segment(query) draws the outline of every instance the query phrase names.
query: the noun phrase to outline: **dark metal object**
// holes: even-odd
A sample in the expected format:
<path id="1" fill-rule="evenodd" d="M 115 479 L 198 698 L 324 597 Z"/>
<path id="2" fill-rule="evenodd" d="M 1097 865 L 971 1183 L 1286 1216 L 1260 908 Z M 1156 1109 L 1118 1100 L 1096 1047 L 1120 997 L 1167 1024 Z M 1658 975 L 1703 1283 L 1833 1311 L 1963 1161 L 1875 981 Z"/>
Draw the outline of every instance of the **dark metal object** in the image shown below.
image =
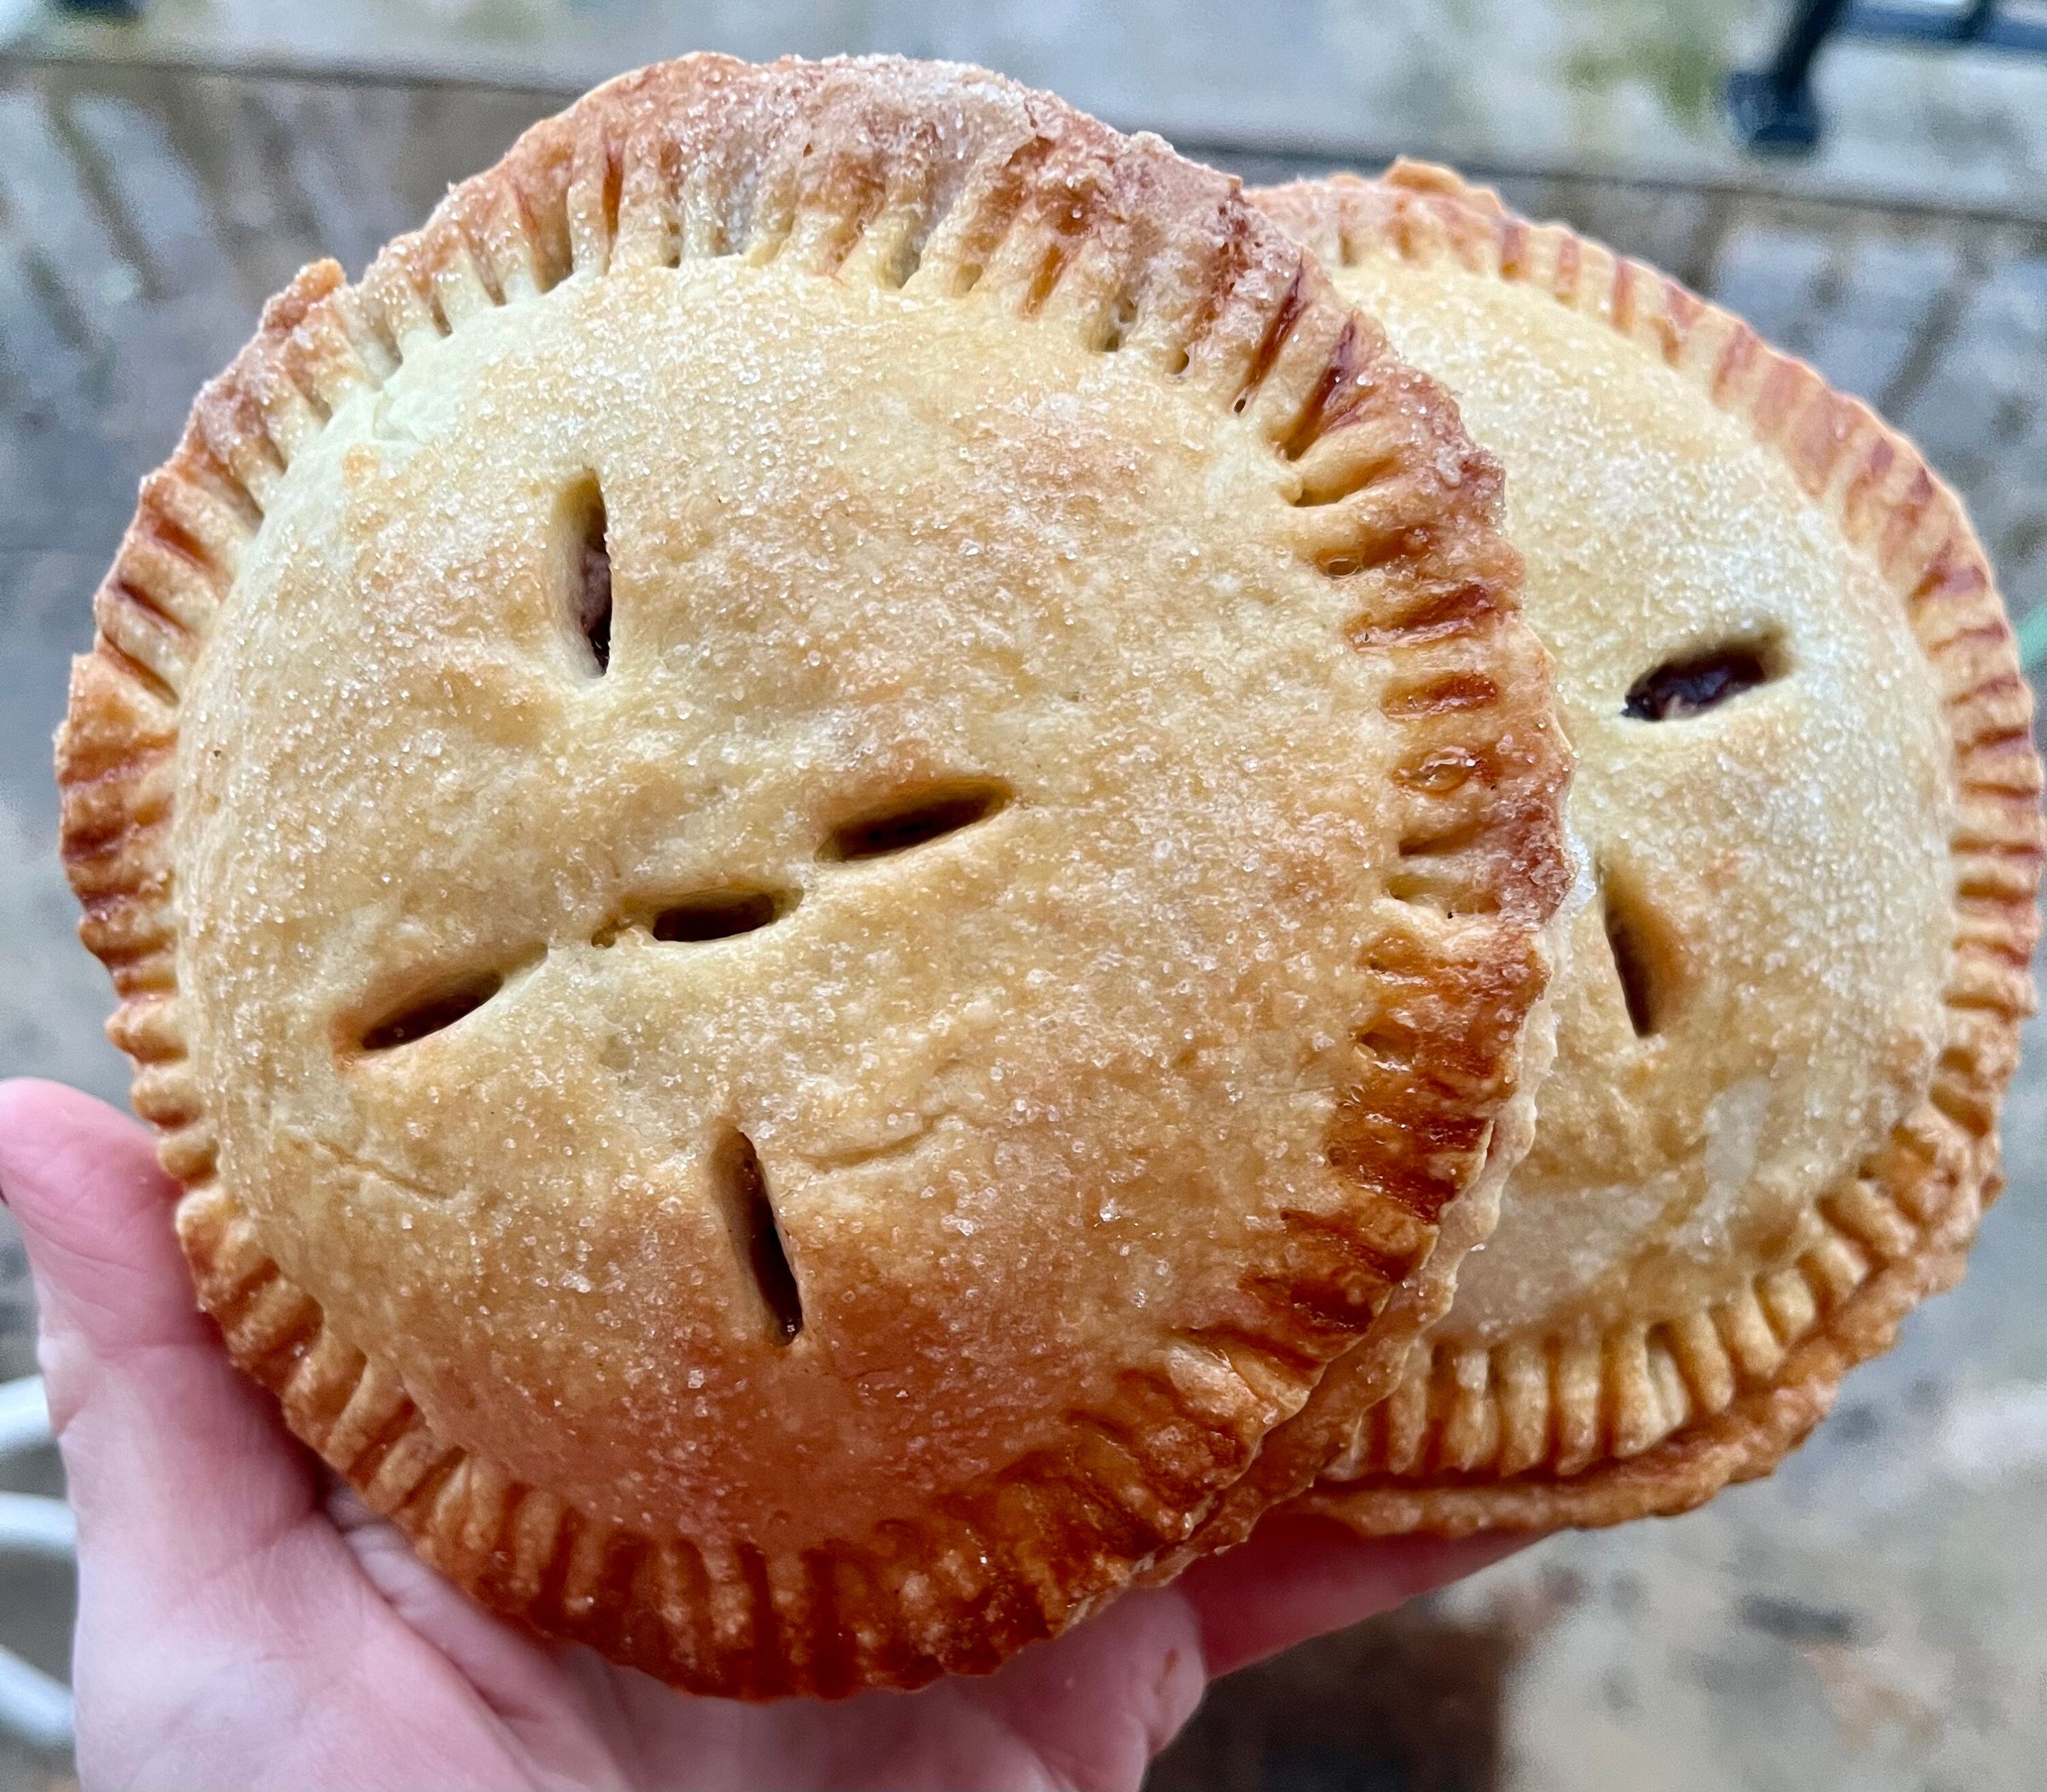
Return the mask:
<path id="1" fill-rule="evenodd" d="M 2047 54 L 2047 21 L 2013 18 L 2002 10 L 1999 0 L 1965 0 L 1965 4 L 1887 4 L 1885 0 L 1800 0 L 1781 43 L 1766 69 L 1735 71 L 1727 83 L 1726 99 L 1736 134 L 1745 146 L 1757 151 L 1805 154 L 1817 148 L 1824 126 L 1809 81 L 1813 64 L 1830 37 L 1840 37 L 1991 48 L 2022 53 Z"/>
<path id="2" fill-rule="evenodd" d="M 112 19 L 133 19 L 139 17 L 142 10 L 142 0 L 56 0 L 60 10 Z"/>
<path id="3" fill-rule="evenodd" d="M 1774 57 L 1766 69 L 1737 71 L 1729 79 L 1726 95 L 1738 136 L 1752 149 L 1808 151 L 1817 145 L 1820 122 L 1809 82 L 1811 66 L 1827 38 L 1840 27 L 1852 0 L 1801 0 Z"/>

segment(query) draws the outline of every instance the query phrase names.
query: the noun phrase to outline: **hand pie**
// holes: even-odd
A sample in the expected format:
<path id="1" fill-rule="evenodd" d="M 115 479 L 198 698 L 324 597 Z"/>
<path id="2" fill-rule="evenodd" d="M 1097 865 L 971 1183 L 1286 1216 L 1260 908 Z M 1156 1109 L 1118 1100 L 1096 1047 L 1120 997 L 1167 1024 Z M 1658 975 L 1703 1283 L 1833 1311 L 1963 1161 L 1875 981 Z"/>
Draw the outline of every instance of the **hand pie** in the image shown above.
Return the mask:
<path id="1" fill-rule="evenodd" d="M 1451 387 L 1474 434 L 1507 467 L 1510 535 L 1527 559 L 1527 612 L 1555 654 L 1579 767 L 1569 807 L 1597 874 L 1556 992 L 1559 1039 L 1531 1152 L 1511 1178 L 1492 1242 L 1464 1265 L 1452 1311 L 1415 1352 L 1397 1392 L 1366 1416 L 1312 1504 L 1370 1532 L 1600 1524 L 1685 1508 L 1774 1465 L 1824 1414 L 1846 1369 L 1888 1346 L 1901 1315 L 1957 1277 L 1983 1204 L 1998 1191 L 1997 1106 L 2028 1011 L 2042 839 L 2030 701 L 1990 570 L 1957 501 L 1907 442 L 1867 410 L 1670 280 L 1554 226 L 1531 226 L 1444 172 L 1401 165 L 1380 183 L 1344 178 L 1257 195 L 1386 327 L 1397 350 Z"/>
<path id="2" fill-rule="evenodd" d="M 750 67 L 702 56 L 623 77 L 531 133 L 349 286 L 330 263 L 299 276 L 153 476 L 105 586 L 59 748 L 68 865 L 123 1002 L 113 1027 L 184 1195 L 178 1222 L 204 1306 L 300 1434 L 441 1569 L 495 1610 L 695 1690 L 750 1697 L 919 1683 L 1053 1632 L 1176 1543 L 1427 1257 L 1484 1160 L 1548 967 L 1541 933 L 1568 879 L 1559 810 L 1566 763 L 1546 655 L 1518 616 L 1519 562 L 1496 530 L 1499 477 L 1438 388 L 1403 365 L 1232 183 L 978 71 L 891 61 Z"/>

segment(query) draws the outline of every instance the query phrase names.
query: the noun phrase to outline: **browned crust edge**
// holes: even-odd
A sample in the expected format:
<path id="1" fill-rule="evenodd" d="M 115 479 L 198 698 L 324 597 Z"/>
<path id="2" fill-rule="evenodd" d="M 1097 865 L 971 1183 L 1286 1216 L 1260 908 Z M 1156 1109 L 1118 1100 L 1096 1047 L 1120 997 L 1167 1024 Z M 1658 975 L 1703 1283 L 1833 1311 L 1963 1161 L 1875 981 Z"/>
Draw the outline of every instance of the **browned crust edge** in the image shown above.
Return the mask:
<path id="1" fill-rule="evenodd" d="M 1026 1461 L 880 1536 L 793 1558 L 607 1527 L 435 1431 L 393 1365 L 335 1334 L 316 1300 L 282 1274 L 250 1214 L 216 1177 L 214 1136 L 180 1011 L 172 832 L 180 694 L 286 469 L 339 405 L 474 314 L 619 268 L 729 253 L 892 288 L 981 294 L 1107 351 L 1136 354 L 1242 415 L 1285 466 L 1284 543 L 1359 593 L 1358 650 L 1387 656 L 1414 874 L 1377 944 L 1386 999 L 1360 1023 L 1357 1059 L 1329 1145 L 1357 1186 L 1349 1224 L 1301 1213 L 1242 1276 L 1243 1325 L 1188 1340 L 1232 1368 L 1269 1423 L 1297 1404 L 1325 1361 L 1368 1333 L 1473 1180 L 1520 1070 L 1520 1023 L 1547 981 L 1542 930 L 1569 880 L 1559 808 L 1568 767 L 1546 655 L 1518 615 L 1519 561 L 1497 533 L 1498 468 L 1463 435 L 1453 403 L 1342 304 L 1311 261 L 1242 201 L 1235 183 L 978 70 L 884 60 L 756 68 L 701 56 L 623 76 L 528 133 L 497 167 L 455 189 L 420 231 L 384 249 L 356 288 L 330 262 L 309 267 L 266 307 L 257 337 L 199 396 L 176 451 L 143 483 L 138 511 L 95 601 L 95 646 L 77 662 L 57 752 L 65 863 L 85 911 L 80 936 L 107 964 L 122 1001 L 109 1033 L 137 1064 L 133 1097 L 185 1192 L 178 1225 L 200 1295 L 238 1363 L 278 1395 L 292 1429 L 409 1535 L 420 1554 L 498 1613 L 695 1690 L 750 1697 L 921 1684 L 945 1670 L 985 1670 L 1114 1592 L 1143 1561 L 1179 1542 L 1258 1445 L 1247 1426 L 1192 1410 L 1163 1374 L 1132 1373 L 1112 1410 L 1074 1414 L 1074 1445 L 1055 1462 Z"/>
<path id="2" fill-rule="evenodd" d="M 1848 1369 L 1888 1348 L 1906 1312 L 1959 1279 L 1981 1214 L 2000 1188 L 1996 1114 L 2035 995 L 2030 971 L 2042 863 L 2041 764 L 2031 741 L 2032 701 L 1991 569 L 1960 501 L 1906 438 L 1804 364 L 1770 347 L 1747 325 L 1663 275 L 1554 224 L 1530 224 L 1448 170 L 1399 162 L 1377 182 L 1344 176 L 1255 193 L 1253 200 L 1333 266 L 1353 263 L 1368 245 L 1414 260 L 1450 257 L 1472 272 L 1524 283 L 1609 326 L 1680 372 L 1782 454 L 1804 488 L 1855 544 L 1873 554 L 1906 613 L 1940 686 L 1952 747 L 1957 929 L 1944 991 L 1949 1026 L 1928 1097 L 1863 1164 L 1820 1198 L 1827 1236 L 1792 1264 L 1759 1277 L 1723 1304 L 1677 1323 L 1465 1349 L 1416 1346 L 1400 1387 L 1368 1415 L 1350 1451 L 1303 1504 L 1371 1534 L 1602 1525 L 1697 1507 L 1730 1482 L 1765 1475 L 1824 1416 Z"/>
<path id="3" fill-rule="evenodd" d="M 1350 1448 L 1367 1414 L 1397 1387 L 1421 1334 L 1450 1309 L 1456 1287 L 1455 1268 L 1466 1252 L 1485 1242 L 1496 1225 L 1505 1186 L 1534 1141 L 1540 1087 L 1554 1060 L 1557 1038 L 1556 1006 L 1546 988 L 1524 1029 L 1519 1087 L 1496 1117 L 1484 1168 L 1466 1195 L 1445 1212 L 1437 1251 L 1393 1293 L 1381 1323 L 1366 1338 L 1330 1365 L 1300 1410 L 1267 1436 L 1251 1468 L 1224 1493 L 1186 1543 L 1159 1558 L 1141 1577 L 1149 1585 L 1167 1583 L 1202 1555 L 1233 1547 L 1248 1539 L 1266 1511 L 1276 1504 L 1314 1497 L 1318 1478 Z M 1548 945 L 1554 963 L 1561 960 L 1575 898 L 1553 918 Z"/>

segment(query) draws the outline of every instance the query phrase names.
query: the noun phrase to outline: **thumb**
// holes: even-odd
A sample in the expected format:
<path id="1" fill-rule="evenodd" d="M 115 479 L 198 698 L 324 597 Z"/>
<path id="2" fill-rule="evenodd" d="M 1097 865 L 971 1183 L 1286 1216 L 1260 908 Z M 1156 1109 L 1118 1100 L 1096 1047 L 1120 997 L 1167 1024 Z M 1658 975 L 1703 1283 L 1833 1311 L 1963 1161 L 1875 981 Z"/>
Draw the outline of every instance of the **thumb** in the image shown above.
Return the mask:
<path id="1" fill-rule="evenodd" d="M 211 1324 L 199 1312 L 172 1225 L 177 1187 L 158 1167 L 147 1131 L 105 1104 L 58 1084 L 19 1079 L 0 1084 L 0 1191 L 25 1238 L 41 1319 L 39 1353 L 88 1572 L 134 1564 L 171 1601 L 291 1526 L 312 1508 L 315 1491 L 309 1464 L 286 1434 L 272 1404 L 234 1368 Z"/>

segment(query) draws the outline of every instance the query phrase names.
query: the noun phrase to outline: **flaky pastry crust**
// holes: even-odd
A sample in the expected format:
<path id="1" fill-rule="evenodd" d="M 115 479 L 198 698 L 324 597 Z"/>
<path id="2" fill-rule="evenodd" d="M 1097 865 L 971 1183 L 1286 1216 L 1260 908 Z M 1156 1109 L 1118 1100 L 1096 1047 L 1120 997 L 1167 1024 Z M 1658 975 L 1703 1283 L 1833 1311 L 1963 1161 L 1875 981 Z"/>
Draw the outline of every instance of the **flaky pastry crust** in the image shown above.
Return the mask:
<path id="1" fill-rule="evenodd" d="M 1870 704 L 1900 740 L 1926 728 L 1941 775 L 1922 793 L 1900 783 L 1849 827 L 1853 858 L 1921 814 L 1941 825 L 1947 874 L 1927 887 L 1933 933 L 1923 1058 L 1898 1018 L 1891 1073 L 1912 1095 L 1879 1125 L 1821 1110 L 1819 1125 L 1863 1128 L 1771 1242 L 1704 1228 L 1684 1251 L 1561 1272 L 1531 1294 L 1514 1286 L 1532 1255 L 1585 1250 L 1599 1213 L 1557 1245 L 1515 1222 L 1540 1204 L 1521 1184 L 1604 1184 L 1573 1141 L 1613 1137 L 1630 1058 L 1658 1045 L 1630 1039 L 1619 995 L 1591 992 L 1594 967 L 1632 956 L 1634 1032 L 1654 1035 L 1658 951 L 1673 962 L 1667 997 L 1683 1026 L 1682 941 L 1604 940 L 1590 917 L 1555 997 L 1566 1014 L 1558 1069 L 1546 1086 L 1538 1144 L 1509 1191 L 1488 1278 L 1465 1275 L 1451 1312 L 1304 1505 L 1374 1534 L 1603 1524 L 1695 1507 L 1728 1483 L 1766 1473 L 1824 1416 L 1847 1369 L 1889 1346 L 1902 1315 L 1958 1278 L 1983 1209 L 1999 1188 L 1996 1113 L 2034 997 L 2029 971 L 2041 866 L 2041 765 L 2031 741 L 2032 704 L 1991 569 L 1959 502 L 1906 438 L 1740 322 L 1658 272 L 1554 225 L 1530 225 L 1448 171 L 1401 163 L 1378 182 L 1342 176 L 1255 194 L 1255 200 L 1325 261 L 1344 292 L 1364 299 L 1376 269 L 1440 270 L 1430 326 L 1450 342 L 1492 326 L 1476 282 L 1519 288 L 1591 321 L 1572 337 L 1585 382 L 1621 391 L 1653 364 L 1782 458 L 1817 520 L 1870 567 L 1920 659 L 1848 700 Z M 1732 657 L 1677 668 L 1684 702 L 1717 701 L 1712 682 L 1774 678 L 1766 567 L 1753 589 L 1758 630 Z M 1615 689 L 1612 721 L 1566 708 L 1581 754 L 1594 852 L 1624 850 L 1629 828 L 1608 824 L 1608 728 L 1627 728 Z M 1530 612 L 1573 678 L 1569 548 L 1550 557 L 1556 589 L 1539 593 L 1525 517 L 1510 523 L 1531 559 Z M 1876 1020 L 1902 1016 L 1917 971 L 1903 961 L 1894 991 L 1866 977 L 1852 994 Z M 1730 856 L 1701 927 L 1736 925 L 1729 902 L 1754 876 Z M 1554 440 L 1515 443 L 1525 457 L 1592 454 L 1559 416 Z M 1883 923 L 1909 948 L 1916 900 L 1901 887 Z M 1705 1143 L 1743 1136 L 1732 1103 L 1708 1114 Z M 1783 913 L 1780 924 L 1832 924 L 1815 863 L 1809 917 Z M 1496 345 L 1500 356 L 1542 354 L 1523 322 Z M 1629 715 L 1660 716 L 1670 692 L 1631 690 Z M 1388 315 L 1397 347 L 1457 384 Z M 1750 778 L 1735 747 L 1703 779 Z M 1765 799 L 1728 798 L 1731 821 Z M 1756 1002 L 1809 999 L 1761 987 Z M 1650 1137 L 1669 1113 L 1636 1117 Z M 1488 1306 L 1507 1318 L 1459 1324 Z M 1516 492 L 1523 473 L 1502 439 Z"/>
<path id="2" fill-rule="evenodd" d="M 1495 528 L 1499 481 L 1439 388 L 1404 365 L 1228 181 L 979 71 L 884 60 L 756 68 L 702 56 L 623 76 L 533 130 L 349 286 L 330 262 L 297 277 L 153 475 L 105 584 L 58 746 L 66 864 L 122 1002 L 110 1027 L 183 1196 L 178 1226 L 205 1308 L 299 1433 L 435 1566 L 497 1612 L 697 1690 L 750 1697 L 922 1683 L 1054 1632 L 1186 1536 L 1338 1352 L 1417 1322 L 1388 1296 L 1436 1252 L 1439 1280 L 1476 1228 L 1457 1215 L 1519 1084 L 1523 1025 L 1548 975 L 1542 932 L 1569 880 L 1559 812 L 1566 765 L 1546 655 L 1517 616 L 1518 562 Z"/>

